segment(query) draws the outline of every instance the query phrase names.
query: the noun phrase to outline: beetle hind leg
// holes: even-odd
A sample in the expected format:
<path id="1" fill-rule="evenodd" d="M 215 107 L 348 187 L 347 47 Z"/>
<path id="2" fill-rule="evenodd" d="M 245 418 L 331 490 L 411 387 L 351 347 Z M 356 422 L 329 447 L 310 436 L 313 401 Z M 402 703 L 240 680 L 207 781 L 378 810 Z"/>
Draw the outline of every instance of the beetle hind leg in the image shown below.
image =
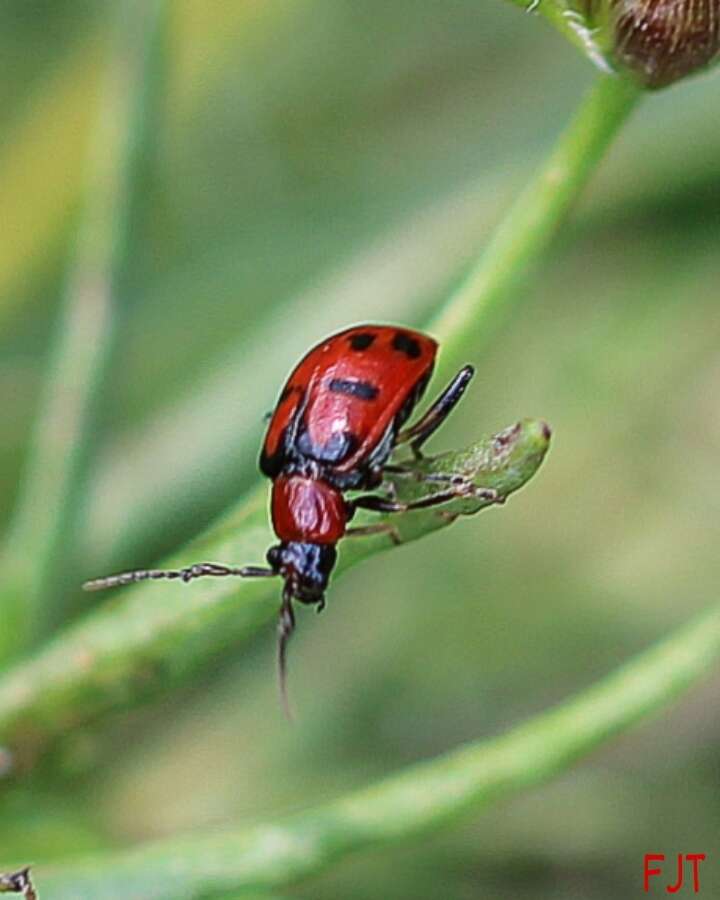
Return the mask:
<path id="1" fill-rule="evenodd" d="M 405 502 L 394 500 L 378 495 L 369 494 L 356 498 L 353 502 L 354 508 L 361 508 L 383 513 L 401 513 L 434 507 L 460 498 L 473 496 L 477 498 L 491 502 L 499 502 L 500 496 L 496 490 L 476 487 L 472 481 L 464 479 L 456 483 L 451 483 L 449 487 L 418 499 Z"/>
<path id="2" fill-rule="evenodd" d="M 408 442 L 413 455 L 416 459 L 422 458 L 421 447 L 442 424 L 461 398 L 474 374 L 473 366 L 465 365 L 456 375 L 450 383 L 417 423 L 401 431 L 396 439 L 396 446 Z"/>
<path id="3" fill-rule="evenodd" d="M 364 526 L 360 526 L 349 528 L 346 532 L 346 537 L 358 537 L 373 536 L 379 534 L 387 534 L 390 538 L 393 544 L 397 546 L 403 543 L 397 527 L 390 523 L 386 522 L 382 522 Z"/>

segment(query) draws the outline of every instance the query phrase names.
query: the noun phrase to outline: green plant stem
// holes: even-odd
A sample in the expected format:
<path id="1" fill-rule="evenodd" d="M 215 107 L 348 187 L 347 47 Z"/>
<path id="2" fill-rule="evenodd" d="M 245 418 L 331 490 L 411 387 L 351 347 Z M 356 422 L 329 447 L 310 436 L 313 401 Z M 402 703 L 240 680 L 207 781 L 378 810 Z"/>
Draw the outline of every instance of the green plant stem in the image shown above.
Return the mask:
<path id="1" fill-rule="evenodd" d="M 619 76 L 603 75 L 590 91 L 547 161 L 521 194 L 497 230 L 478 263 L 430 324 L 430 330 L 442 341 L 441 365 L 448 370 L 467 360 L 468 354 L 477 354 L 480 341 L 488 339 L 497 314 L 520 296 L 521 282 L 542 256 L 607 149 L 641 96 L 641 89 Z"/>
<path id="2" fill-rule="evenodd" d="M 216 890 L 282 888 L 319 873 L 347 855 L 374 846 L 413 840 L 508 796 L 552 778 L 604 742 L 666 704 L 711 668 L 720 657 L 720 608 L 715 608 L 573 699 L 530 720 L 504 736 L 474 743 L 308 812 L 278 822 L 234 832 L 169 840 L 63 867 L 43 876 L 43 897 L 48 900 L 141 896 L 153 900 L 178 897 L 199 898 Z"/>
<path id="3" fill-rule="evenodd" d="M 235 646 L 277 615 L 280 588 L 275 579 L 205 578 L 202 583 L 189 584 L 146 582 L 127 589 L 117 603 L 104 605 L 78 625 L 71 627 L 34 657 L 0 678 L 0 743 L 13 755 L 16 772 L 25 769 L 51 740 L 77 731 L 80 725 L 110 711 L 133 706 L 161 686 L 165 691 L 230 646 Z M 467 450 L 448 453 L 422 461 L 423 470 L 456 473 L 472 479 L 477 487 L 496 490 L 502 500 L 524 485 L 537 471 L 549 445 L 549 434 L 543 422 L 528 419 L 499 435 L 478 442 Z M 265 488 L 241 501 L 219 524 L 165 563 L 165 568 L 176 568 L 199 561 L 262 563 L 267 549 L 274 541 L 267 523 Z M 391 518 L 403 541 L 411 541 L 449 524 L 448 517 L 430 509 Z M 386 533 L 343 541 L 336 575 L 371 554 L 394 547 L 391 537 Z M 438 487 L 403 477 L 398 482 L 398 495 L 404 499 L 415 499 Z M 454 501 L 442 510 L 459 515 L 475 513 L 492 502 L 481 497 Z M 357 516 L 358 525 L 379 520 L 367 514 Z"/>
<path id="4" fill-rule="evenodd" d="M 2 595 L 3 628 L 0 632 L 0 662 L 17 655 L 39 626 L 42 609 L 51 610 L 62 557 L 69 547 L 86 478 L 89 453 L 98 416 L 99 393 L 110 359 L 118 320 L 119 290 L 128 261 L 129 225 L 149 124 L 147 74 L 152 63 L 162 5 L 161 0 L 135 0 L 119 7 L 117 32 L 105 88 L 100 99 L 100 117 L 95 136 L 86 206 L 80 226 L 75 257 L 68 281 L 28 460 L 3 556 L 4 585 Z"/>

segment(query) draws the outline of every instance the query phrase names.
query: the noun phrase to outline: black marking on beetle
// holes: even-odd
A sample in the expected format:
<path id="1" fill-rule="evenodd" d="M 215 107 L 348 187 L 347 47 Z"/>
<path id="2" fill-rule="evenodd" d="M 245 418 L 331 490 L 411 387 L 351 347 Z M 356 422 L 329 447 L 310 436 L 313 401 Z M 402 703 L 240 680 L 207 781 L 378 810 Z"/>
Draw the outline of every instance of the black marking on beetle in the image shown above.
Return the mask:
<path id="1" fill-rule="evenodd" d="M 328 387 L 331 392 L 343 394 L 349 396 L 355 397 L 362 400 L 371 401 L 377 398 L 379 394 L 379 388 L 366 381 L 359 380 L 357 381 L 345 379 L 332 379 L 329 383 Z"/>
<path id="2" fill-rule="evenodd" d="M 300 401 L 290 414 L 290 420 L 281 433 L 275 451 L 271 455 L 267 451 L 267 440 L 263 445 L 259 459 L 259 467 L 262 473 L 272 480 L 276 478 L 295 456 L 294 449 L 295 440 L 297 431 L 301 424 L 307 402 L 307 396 L 300 385 L 287 385 L 283 391 L 276 407 L 277 410 L 284 398 L 296 393 L 300 396 Z"/>
<path id="3" fill-rule="evenodd" d="M 287 455 L 285 451 L 285 434 L 283 433 L 277 449 L 272 455 L 268 454 L 263 446 L 258 462 L 261 473 L 270 479 L 275 479 L 280 473 L 287 462 Z"/>
<path id="4" fill-rule="evenodd" d="M 362 351 L 367 349 L 372 345 L 376 338 L 376 335 L 366 332 L 363 332 L 353 335 L 348 339 L 352 350 L 357 351 Z"/>
<path id="5" fill-rule="evenodd" d="M 415 359 L 421 356 L 422 352 L 421 346 L 417 340 L 405 332 L 397 331 L 393 337 L 392 344 L 393 349 L 403 353 L 411 359 Z"/>

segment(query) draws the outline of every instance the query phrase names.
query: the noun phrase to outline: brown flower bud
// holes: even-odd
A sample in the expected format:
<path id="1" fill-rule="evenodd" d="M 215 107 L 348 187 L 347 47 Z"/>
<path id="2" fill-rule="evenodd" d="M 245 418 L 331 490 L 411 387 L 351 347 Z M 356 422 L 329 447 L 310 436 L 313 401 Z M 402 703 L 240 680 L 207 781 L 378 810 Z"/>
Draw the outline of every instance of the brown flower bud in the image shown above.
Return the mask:
<path id="1" fill-rule="evenodd" d="M 717 59 L 720 54 L 720 0 L 580 0 L 579 4 L 592 26 L 605 32 L 601 39 L 606 52 L 618 67 L 629 69 L 649 87 L 664 86 L 702 69 Z"/>

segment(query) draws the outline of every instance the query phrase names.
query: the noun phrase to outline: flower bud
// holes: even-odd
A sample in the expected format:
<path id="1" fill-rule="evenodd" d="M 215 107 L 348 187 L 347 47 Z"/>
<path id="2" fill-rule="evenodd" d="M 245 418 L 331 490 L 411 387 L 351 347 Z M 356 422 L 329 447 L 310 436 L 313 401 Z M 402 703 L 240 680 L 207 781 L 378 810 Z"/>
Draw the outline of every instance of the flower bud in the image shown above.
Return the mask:
<path id="1" fill-rule="evenodd" d="M 717 59 L 720 54 L 720 0 L 576 0 L 576 8 L 587 20 L 587 24 L 615 67 L 629 70 L 646 85 L 653 88 L 665 86 L 702 69 Z"/>

